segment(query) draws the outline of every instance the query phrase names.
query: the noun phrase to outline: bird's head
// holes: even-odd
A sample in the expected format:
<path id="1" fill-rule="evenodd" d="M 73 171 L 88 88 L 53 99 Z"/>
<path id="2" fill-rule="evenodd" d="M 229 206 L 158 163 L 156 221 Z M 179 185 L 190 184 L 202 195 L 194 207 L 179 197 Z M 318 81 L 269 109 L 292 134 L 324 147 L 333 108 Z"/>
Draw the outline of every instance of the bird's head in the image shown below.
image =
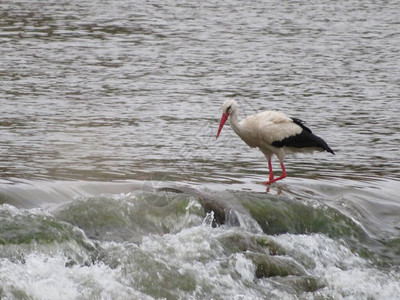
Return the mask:
<path id="1" fill-rule="evenodd" d="M 222 108 L 222 116 L 221 118 L 219 127 L 218 132 L 216 136 L 217 139 L 226 121 L 230 115 L 237 112 L 237 102 L 234 100 L 226 100 L 223 105 Z"/>

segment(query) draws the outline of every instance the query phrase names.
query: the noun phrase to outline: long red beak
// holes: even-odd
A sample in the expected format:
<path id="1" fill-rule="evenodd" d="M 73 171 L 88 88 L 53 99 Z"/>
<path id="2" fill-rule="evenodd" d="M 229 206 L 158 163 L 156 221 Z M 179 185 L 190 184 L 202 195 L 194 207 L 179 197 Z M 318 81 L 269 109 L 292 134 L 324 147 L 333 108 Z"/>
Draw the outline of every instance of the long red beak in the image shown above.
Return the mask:
<path id="1" fill-rule="evenodd" d="M 225 123 L 229 116 L 229 114 L 227 113 L 223 113 L 221 119 L 217 135 L 216 134 L 216 139 L 218 138 L 223 127 Z"/>

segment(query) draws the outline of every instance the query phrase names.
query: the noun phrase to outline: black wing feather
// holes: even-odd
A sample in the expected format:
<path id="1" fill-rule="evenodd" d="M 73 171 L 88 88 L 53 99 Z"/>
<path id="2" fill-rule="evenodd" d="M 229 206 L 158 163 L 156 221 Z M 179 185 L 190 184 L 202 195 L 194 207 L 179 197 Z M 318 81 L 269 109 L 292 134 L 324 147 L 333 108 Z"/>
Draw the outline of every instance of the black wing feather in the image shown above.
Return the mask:
<path id="1" fill-rule="evenodd" d="M 295 118 L 291 118 L 293 122 L 301 127 L 303 128 L 301 129 L 308 131 L 310 133 L 312 133 L 311 129 L 310 129 L 304 125 L 304 121 L 300 120 L 302 119 Z"/>
<path id="2" fill-rule="evenodd" d="M 282 147 L 284 146 L 298 148 L 312 147 L 321 148 L 326 151 L 330 153 L 334 154 L 334 152 L 327 144 L 323 139 L 319 137 L 312 133 L 311 129 L 305 126 L 302 120 L 296 118 L 292 118 L 293 122 L 301 127 L 302 129 L 301 133 L 291 136 L 279 141 L 275 141 L 271 144 L 276 147 Z"/>

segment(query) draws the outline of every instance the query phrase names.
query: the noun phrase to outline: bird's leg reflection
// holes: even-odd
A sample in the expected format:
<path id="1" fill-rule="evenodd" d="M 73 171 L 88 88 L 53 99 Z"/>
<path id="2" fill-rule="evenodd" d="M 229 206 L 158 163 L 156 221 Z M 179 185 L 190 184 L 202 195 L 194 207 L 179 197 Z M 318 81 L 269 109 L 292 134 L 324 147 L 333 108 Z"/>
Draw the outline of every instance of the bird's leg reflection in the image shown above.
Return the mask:
<path id="1" fill-rule="evenodd" d="M 275 186 L 273 190 L 274 194 L 277 195 L 281 195 L 281 194 L 284 189 L 281 185 L 277 185 L 279 186 Z M 268 185 L 265 192 L 268 193 L 272 192 L 271 191 L 271 187 L 272 186 Z"/>

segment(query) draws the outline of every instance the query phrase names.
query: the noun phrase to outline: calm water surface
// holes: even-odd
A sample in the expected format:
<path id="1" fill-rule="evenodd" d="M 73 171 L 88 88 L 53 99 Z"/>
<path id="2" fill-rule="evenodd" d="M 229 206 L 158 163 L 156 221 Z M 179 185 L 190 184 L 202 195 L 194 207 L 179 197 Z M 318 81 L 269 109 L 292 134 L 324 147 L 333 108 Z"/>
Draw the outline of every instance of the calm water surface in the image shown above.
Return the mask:
<path id="1" fill-rule="evenodd" d="M 0 232 L 0 298 L 47 299 L 159 299 L 234 299 L 284 298 L 289 299 L 389 299 L 400 298 L 399 268 L 400 179 L 400 58 L 399 3 L 395 1 L 316 1 L 300 4 L 296 1 L 255 1 L 248 3 L 231 0 L 218 2 L 200 1 L 6 1 L 0 2 L 0 204 L 0 220 L 4 225 Z M 272 186 L 267 194 L 259 183 L 267 178 L 267 164 L 261 152 L 248 148 L 227 125 L 215 141 L 222 105 L 226 99 L 238 100 L 242 117 L 267 109 L 275 109 L 304 120 L 311 129 L 326 140 L 337 155 L 323 153 L 286 158 L 288 178 Z M 211 227 L 213 217 L 202 211 L 197 193 L 173 194 L 151 190 L 168 185 L 188 186 L 224 203 L 239 214 L 240 226 Z M 271 244 L 278 245 L 280 263 L 286 273 L 260 275 L 260 261 L 254 258 L 273 253 Z M 271 240 L 268 249 L 259 239 Z"/>

